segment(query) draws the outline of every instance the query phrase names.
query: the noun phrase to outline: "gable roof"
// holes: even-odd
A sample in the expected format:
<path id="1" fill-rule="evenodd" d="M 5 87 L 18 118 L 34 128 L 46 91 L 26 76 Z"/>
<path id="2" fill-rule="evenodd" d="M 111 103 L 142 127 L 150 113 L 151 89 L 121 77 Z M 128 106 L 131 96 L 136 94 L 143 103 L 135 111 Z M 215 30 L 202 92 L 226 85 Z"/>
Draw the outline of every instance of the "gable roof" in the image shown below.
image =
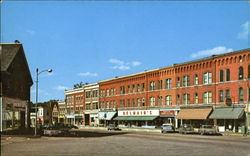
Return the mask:
<path id="1" fill-rule="evenodd" d="M 24 51 L 22 44 L 16 43 L 9 43 L 11 44 L 5 43 L 1 43 L 0 46 L 0 51 L 1 63 L 0 61 L 1 67 L 1 72 L 6 72 L 11 64 L 18 53 L 18 52 L 22 53 L 24 59 L 25 65 L 27 68 L 28 73 L 30 78 L 31 83 L 33 84 L 33 82 L 29 68 Z"/>

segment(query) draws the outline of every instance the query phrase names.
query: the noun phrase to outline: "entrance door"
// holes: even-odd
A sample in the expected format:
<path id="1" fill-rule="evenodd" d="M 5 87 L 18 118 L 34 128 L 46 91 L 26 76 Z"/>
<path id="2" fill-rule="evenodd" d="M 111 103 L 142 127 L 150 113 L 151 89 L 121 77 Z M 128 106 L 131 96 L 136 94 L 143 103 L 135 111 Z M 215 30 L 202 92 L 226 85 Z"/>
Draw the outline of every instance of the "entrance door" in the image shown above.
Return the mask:
<path id="1" fill-rule="evenodd" d="M 85 121 L 85 125 L 88 125 L 89 127 L 90 123 L 90 115 L 89 114 L 85 114 L 84 117 Z"/>

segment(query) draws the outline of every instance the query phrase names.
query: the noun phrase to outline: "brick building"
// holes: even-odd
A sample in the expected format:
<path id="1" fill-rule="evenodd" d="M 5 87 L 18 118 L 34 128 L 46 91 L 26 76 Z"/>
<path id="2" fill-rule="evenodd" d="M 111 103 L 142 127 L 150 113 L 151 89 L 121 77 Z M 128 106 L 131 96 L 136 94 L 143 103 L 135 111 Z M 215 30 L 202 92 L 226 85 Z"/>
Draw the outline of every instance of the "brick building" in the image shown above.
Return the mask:
<path id="1" fill-rule="evenodd" d="M 100 109 L 107 110 L 118 110 L 118 116 L 108 122 L 117 122 L 121 126 L 131 126 L 154 127 L 160 126 L 163 123 L 173 123 L 177 129 L 181 123 L 190 123 L 197 127 L 203 124 L 214 124 L 220 126 L 226 130 L 232 130 L 237 131 L 239 126 L 245 125 L 247 115 L 244 110 L 249 102 L 250 54 L 250 48 L 221 55 L 215 55 L 206 58 L 179 64 L 175 64 L 171 66 L 159 69 L 152 70 L 102 81 L 99 82 L 100 98 L 99 97 Z"/>
<path id="2" fill-rule="evenodd" d="M 83 125 L 84 123 L 84 111 L 83 111 L 85 107 L 85 95 L 84 88 L 82 87 L 74 89 L 70 90 L 65 90 L 66 106 L 65 123 L 70 124 Z"/>

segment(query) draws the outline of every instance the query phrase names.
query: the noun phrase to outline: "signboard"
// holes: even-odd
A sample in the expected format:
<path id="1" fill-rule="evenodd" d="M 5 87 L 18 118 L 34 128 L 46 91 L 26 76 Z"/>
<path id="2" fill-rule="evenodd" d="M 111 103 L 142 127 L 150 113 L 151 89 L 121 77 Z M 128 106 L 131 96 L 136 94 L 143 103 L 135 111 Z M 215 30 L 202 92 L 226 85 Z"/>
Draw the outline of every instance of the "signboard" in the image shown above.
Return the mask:
<path id="1" fill-rule="evenodd" d="M 160 115 L 175 115 L 175 111 L 171 110 L 172 111 L 160 111 Z"/>
<path id="2" fill-rule="evenodd" d="M 118 111 L 118 116 L 158 116 L 159 114 L 159 110 L 125 110 L 121 111 Z"/>

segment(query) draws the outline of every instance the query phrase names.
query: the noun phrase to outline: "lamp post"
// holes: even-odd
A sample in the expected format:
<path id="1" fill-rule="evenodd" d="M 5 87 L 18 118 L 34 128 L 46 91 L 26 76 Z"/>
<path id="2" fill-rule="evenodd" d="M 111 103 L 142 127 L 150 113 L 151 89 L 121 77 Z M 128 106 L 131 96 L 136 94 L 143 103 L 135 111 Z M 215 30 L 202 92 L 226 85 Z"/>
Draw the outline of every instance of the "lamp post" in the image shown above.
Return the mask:
<path id="1" fill-rule="evenodd" d="M 38 97 L 38 78 L 39 74 L 41 74 L 43 72 L 52 72 L 52 69 L 43 70 L 39 72 L 39 70 L 37 67 L 36 72 L 36 98 L 35 113 L 35 136 L 37 136 L 37 111 Z"/>

